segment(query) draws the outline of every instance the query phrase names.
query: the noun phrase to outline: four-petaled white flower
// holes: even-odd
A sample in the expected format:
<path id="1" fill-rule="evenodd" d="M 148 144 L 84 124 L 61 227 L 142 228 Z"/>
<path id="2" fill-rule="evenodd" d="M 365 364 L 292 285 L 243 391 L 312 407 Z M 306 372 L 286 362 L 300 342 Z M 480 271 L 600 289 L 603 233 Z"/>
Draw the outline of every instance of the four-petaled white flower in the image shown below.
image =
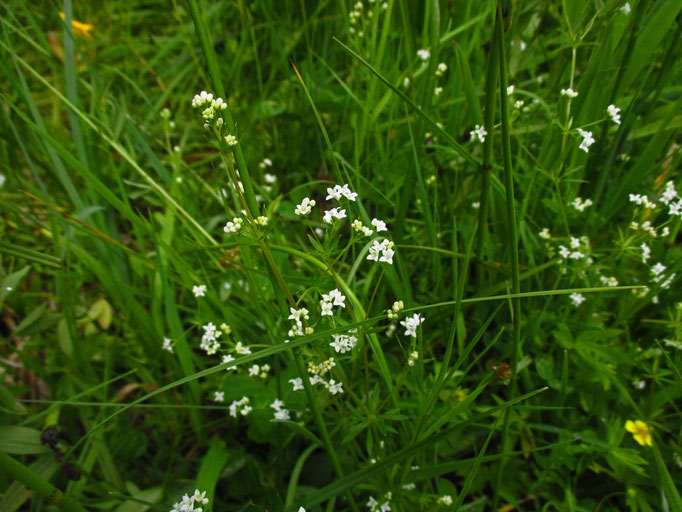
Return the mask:
<path id="1" fill-rule="evenodd" d="M 592 135 L 592 132 L 583 130 L 579 128 L 578 129 L 579 134 L 584 138 L 578 148 L 585 150 L 583 151 L 587 152 L 590 150 L 588 149 L 595 141 Z"/>
<path id="2" fill-rule="evenodd" d="M 571 300 L 573 305 L 577 307 L 578 306 L 584 301 L 586 300 L 584 296 L 582 294 L 573 292 L 569 297 Z"/>
<path id="3" fill-rule="evenodd" d="M 293 386 L 293 391 L 302 390 L 304 389 L 302 378 L 293 378 L 295 379 L 291 379 L 287 382 L 290 382 Z"/>
<path id="4" fill-rule="evenodd" d="M 294 213 L 297 215 L 306 215 L 310 213 L 312 209 L 316 204 L 316 201 L 306 197 L 301 202 L 299 205 L 297 205 Z"/>
<path id="5" fill-rule="evenodd" d="M 214 394 L 214 401 L 219 402 L 224 402 L 224 392 L 220 391 L 215 391 Z"/>
<path id="6" fill-rule="evenodd" d="M 420 314 L 416 313 L 411 317 L 409 317 L 399 323 L 406 328 L 405 335 L 414 337 L 415 338 L 417 337 L 416 330 L 419 326 L 425 320 Z"/>
<path id="7" fill-rule="evenodd" d="M 374 226 L 376 230 L 377 233 L 383 231 L 387 231 L 387 227 L 385 222 L 381 220 L 374 218 L 371 222 L 372 226 Z"/>
<path id="8" fill-rule="evenodd" d="M 474 130 L 470 132 L 470 139 L 473 140 L 477 138 L 480 142 L 484 142 L 487 134 L 487 132 L 484 127 L 485 126 L 476 125 Z"/>
<path id="9" fill-rule="evenodd" d="M 616 106 L 612 104 L 607 107 L 607 112 L 613 121 L 615 123 L 620 125 L 621 123 L 620 108 L 614 107 Z"/>
<path id="10" fill-rule="evenodd" d="M 171 353 L 173 353 L 173 349 L 171 340 L 169 338 L 165 337 L 163 339 L 163 344 L 162 349 L 166 350 Z"/>
<path id="11" fill-rule="evenodd" d="M 426 49 L 420 49 L 416 52 L 418 56 L 421 60 L 426 61 L 430 58 L 430 51 Z"/>
<path id="12" fill-rule="evenodd" d="M 205 296 L 206 289 L 207 289 L 206 285 L 201 284 L 203 285 L 197 285 L 193 286 L 192 291 L 195 297 L 201 297 Z"/>

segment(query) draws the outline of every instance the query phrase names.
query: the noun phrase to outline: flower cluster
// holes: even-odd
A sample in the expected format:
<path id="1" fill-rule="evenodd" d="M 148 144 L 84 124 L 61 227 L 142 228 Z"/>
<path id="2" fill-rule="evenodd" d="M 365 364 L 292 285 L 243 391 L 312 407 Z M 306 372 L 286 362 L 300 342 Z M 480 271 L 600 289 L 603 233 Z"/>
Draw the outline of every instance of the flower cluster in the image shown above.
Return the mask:
<path id="1" fill-rule="evenodd" d="M 294 212 L 297 215 L 307 215 L 312 211 L 312 207 L 316 206 L 316 201 L 306 197 L 302 201 L 296 208 Z"/>
<path id="2" fill-rule="evenodd" d="M 561 89 L 561 91 L 560 92 L 562 96 L 566 96 L 572 99 L 578 96 L 579 93 L 574 91 L 570 88 L 566 89 Z"/>
<path id="3" fill-rule="evenodd" d="M 423 61 L 428 61 L 431 55 L 429 50 L 425 49 L 419 49 L 417 52 L 417 56 Z"/>
<path id="4" fill-rule="evenodd" d="M 576 197 L 573 202 L 569 204 L 574 207 L 577 211 L 583 212 L 585 209 L 593 204 L 592 200 L 590 199 L 589 198 L 583 201 L 581 197 Z"/>
<path id="5" fill-rule="evenodd" d="M 619 113 L 621 109 L 612 104 L 607 107 L 607 113 L 611 118 L 613 122 L 619 125 L 621 124 L 621 118 L 620 113 Z"/>
<path id="6" fill-rule="evenodd" d="M 589 152 L 589 147 L 596 141 L 593 137 L 592 132 L 583 130 L 579 128 L 577 130 L 579 134 L 583 139 L 578 147 L 586 152 Z"/>
<path id="7" fill-rule="evenodd" d="M 414 351 L 410 353 L 408 359 L 408 365 L 411 366 L 415 366 L 416 362 L 417 361 L 419 357 L 419 353 L 416 351 Z"/>
<path id="8" fill-rule="evenodd" d="M 241 230 L 243 224 L 243 220 L 239 217 L 235 217 L 232 221 L 227 222 L 223 229 L 225 233 L 236 233 Z"/>
<path id="9" fill-rule="evenodd" d="M 346 210 L 337 207 L 326 211 L 325 212 L 322 220 L 326 223 L 331 224 L 333 218 L 340 219 L 346 218 Z"/>
<path id="10" fill-rule="evenodd" d="M 358 339 L 355 335 L 337 334 L 332 334 L 334 341 L 330 343 L 330 346 L 334 348 L 337 353 L 345 353 L 350 351 L 356 346 Z"/>
<path id="11" fill-rule="evenodd" d="M 345 308 L 345 297 L 338 289 L 334 289 L 327 294 L 323 294 L 320 302 L 320 306 L 322 311 L 322 316 L 328 315 L 329 316 L 333 316 L 332 307 L 336 306 Z"/>
<path id="12" fill-rule="evenodd" d="M 288 334 L 290 337 L 295 336 L 304 336 L 303 324 L 302 320 L 309 320 L 309 313 L 306 308 L 296 309 L 290 307 L 290 315 L 288 319 L 293 321 L 292 329 L 289 330 Z"/>
<path id="13" fill-rule="evenodd" d="M 358 194 L 350 190 L 348 184 L 342 185 L 344 186 L 336 185 L 332 188 L 327 188 L 327 194 L 326 200 L 334 199 L 335 200 L 339 200 L 344 197 L 351 201 L 356 201 Z"/>
<path id="14" fill-rule="evenodd" d="M 361 232 L 366 236 L 370 236 L 374 233 L 372 229 L 368 227 L 363 225 L 363 223 L 358 219 L 356 219 L 352 222 L 351 227 L 357 232 Z"/>
<path id="15" fill-rule="evenodd" d="M 202 109 L 201 113 L 204 120 L 204 127 L 207 131 L 213 127 L 214 133 L 218 140 L 224 140 L 228 146 L 235 146 L 238 142 L 235 136 L 231 134 L 223 136 L 222 132 L 225 121 L 221 116 L 223 110 L 228 108 L 227 104 L 221 97 L 214 98 L 213 94 L 202 91 L 195 95 L 192 101 L 192 107 L 198 109 Z"/>
<path id="16" fill-rule="evenodd" d="M 278 399 L 274 399 L 276 400 L 269 406 L 275 410 L 274 415 L 274 419 L 279 421 L 290 420 L 290 414 L 289 410 L 284 407 L 284 402 Z"/>
<path id="17" fill-rule="evenodd" d="M 425 319 L 419 315 L 421 314 L 416 313 L 411 317 L 409 317 L 399 323 L 404 326 L 406 330 L 405 333 L 406 336 L 411 336 L 416 338 L 417 334 L 416 335 L 416 330 L 419 326 Z"/>
<path id="18" fill-rule="evenodd" d="M 203 326 L 204 332 L 203 336 L 202 336 L 200 348 L 205 351 L 208 355 L 212 355 L 216 353 L 220 347 L 220 343 L 218 341 L 219 336 L 222 334 L 215 326 L 212 322 L 210 322 Z"/>
<path id="19" fill-rule="evenodd" d="M 386 310 L 387 315 L 389 319 L 397 319 L 399 315 L 397 314 L 404 309 L 404 305 L 403 301 L 395 301 L 390 309 Z"/>
<path id="20" fill-rule="evenodd" d="M 650 202 L 646 195 L 634 194 L 629 194 L 629 201 L 641 206 L 644 206 L 649 209 L 655 209 L 657 206 L 655 202 Z"/>
<path id="21" fill-rule="evenodd" d="M 669 207 L 668 215 L 673 215 L 682 216 L 682 199 L 679 195 L 675 189 L 674 183 L 672 181 L 668 181 L 665 186 L 665 190 L 661 196 L 660 200 Z"/>
<path id="22" fill-rule="evenodd" d="M 170 512 L 202 512 L 202 508 L 197 506 L 198 504 L 205 505 L 210 501 L 205 496 L 207 491 L 200 492 L 197 488 L 191 497 L 186 494 L 183 496 L 182 501 L 174 504 Z"/>
<path id="23" fill-rule="evenodd" d="M 249 371 L 249 376 L 254 377 L 259 377 L 263 379 L 267 378 L 270 367 L 269 365 L 265 364 L 261 366 L 254 364 L 249 368 L 248 373 Z"/>
<path id="24" fill-rule="evenodd" d="M 374 497 L 370 496 L 368 501 L 366 505 L 370 510 L 370 512 L 391 512 L 390 501 L 392 497 L 390 491 L 385 497 L 386 501 L 380 505 L 378 501 Z"/>
<path id="25" fill-rule="evenodd" d="M 311 362 L 308 363 L 308 372 L 313 376 L 309 378 L 312 385 L 321 384 L 333 395 L 339 394 L 343 393 L 342 383 L 337 383 L 334 379 L 330 379 L 327 383 L 322 377 L 327 373 L 332 371 L 330 370 L 337 365 L 332 357 L 317 365 Z M 296 390 L 296 382 L 294 386 Z"/>
<path id="26" fill-rule="evenodd" d="M 251 406 L 248 405 L 250 401 L 248 397 L 244 396 L 240 400 L 232 402 L 229 407 L 229 412 L 230 416 L 236 418 L 238 412 L 243 416 L 247 415 L 253 410 Z"/>
<path id="27" fill-rule="evenodd" d="M 380 262 L 385 262 L 391 264 L 393 263 L 393 257 L 395 253 L 393 249 L 394 243 L 387 239 L 385 239 L 381 242 L 374 240 L 373 246 L 369 248 L 369 254 L 367 257 L 368 260 Z M 381 256 L 379 255 L 381 252 Z"/>
<path id="28" fill-rule="evenodd" d="M 473 140 L 477 138 L 480 142 L 484 142 L 485 140 L 486 135 L 488 134 L 484 127 L 480 125 L 476 125 L 474 130 L 470 132 L 470 139 Z"/>

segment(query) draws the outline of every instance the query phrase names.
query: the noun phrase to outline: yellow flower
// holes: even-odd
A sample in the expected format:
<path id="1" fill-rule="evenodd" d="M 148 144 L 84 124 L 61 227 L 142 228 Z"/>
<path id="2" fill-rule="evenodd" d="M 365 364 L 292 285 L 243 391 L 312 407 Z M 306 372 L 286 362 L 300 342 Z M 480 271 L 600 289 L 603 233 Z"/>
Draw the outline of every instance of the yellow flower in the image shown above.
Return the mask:
<path id="1" fill-rule="evenodd" d="M 89 24 L 80 22 L 72 19 L 72 28 L 73 32 L 77 34 L 87 38 L 92 39 L 92 38 L 89 32 L 94 28 L 94 25 Z M 59 14 L 62 20 L 65 20 L 65 16 L 64 12 L 60 12 Z"/>
<path id="2" fill-rule="evenodd" d="M 640 420 L 632 421 L 628 420 L 625 425 L 626 430 L 632 433 L 634 438 L 640 445 L 645 446 L 643 445 L 653 446 L 652 438 L 651 433 L 653 428 L 649 426 L 644 422 Z"/>

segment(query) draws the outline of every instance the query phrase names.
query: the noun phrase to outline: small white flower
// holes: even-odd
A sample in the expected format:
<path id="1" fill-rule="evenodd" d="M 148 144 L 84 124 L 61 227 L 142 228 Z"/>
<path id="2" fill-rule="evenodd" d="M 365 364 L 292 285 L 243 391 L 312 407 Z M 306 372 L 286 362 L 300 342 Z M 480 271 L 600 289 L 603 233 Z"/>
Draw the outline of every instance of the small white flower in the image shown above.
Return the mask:
<path id="1" fill-rule="evenodd" d="M 444 505 L 449 506 L 453 504 L 453 500 L 451 496 L 449 495 L 444 495 L 438 498 L 438 503 Z"/>
<path id="2" fill-rule="evenodd" d="M 439 63 L 435 73 L 436 76 L 441 76 L 447 71 L 447 67 L 446 63 L 442 62 L 440 63 Z"/>
<path id="3" fill-rule="evenodd" d="M 574 306 L 579 306 L 582 302 L 586 300 L 584 296 L 582 294 L 573 292 L 569 297 L 571 300 Z"/>
<path id="4" fill-rule="evenodd" d="M 333 218 L 340 219 L 346 218 L 346 209 L 333 208 L 324 212 L 323 218 L 323 222 L 331 224 Z"/>
<path id="5" fill-rule="evenodd" d="M 225 233 L 236 233 L 241 229 L 243 224 L 243 220 L 239 217 L 235 217 L 232 221 L 228 221 L 224 227 L 223 229 Z"/>
<path id="6" fill-rule="evenodd" d="M 434 95 L 439 96 L 441 93 L 443 89 L 443 87 L 437 86 L 434 90 Z"/>
<path id="7" fill-rule="evenodd" d="M 312 208 L 316 205 L 316 201 L 306 197 L 302 201 L 299 205 L 297 205 L 294 213 L 297 215 L 306 215 L 310 213 Z"/>
<path id="8" fill-rule="evenodd" d="M 511 95 L 513 94 L 515 89 L 514 86 L 515 85 L 509 85 L 507 88 L 506 93 L 507 91 L 507 95 Z"/>
<path id="9" fill-rule="evenodd" d="M 214 401 L 219 402 L 224 402 L 224 392 L 220 391 L 215 391 L 214 394 Z"/>
<path id="10" fill-rule="evenodd" d="M 385 222 L 381 220 L 374 218 L 371 222 L 371 225 L 375 227 L 377 233 L 383 231 L 387 231 L 387 227 Z"/>
<path id="11" fill-rule="evenodd" d="M 421 49 L 417 51 L 417 54 L 420 59 L 424 61 L 427 61 L 430 57 L 430 51 L 426 49 Z"/>
<path id="12" fill-rule="evenodd" d="M 607 107 L 607 112 L 613 121 L 615 123 L 619 125 L 621 124 L 620 108 L 614 107 L 616 106 L 612 104 Z"/>
<path id="13" fill-rule="evenodd" d="M 588 149 L 595 141 L 592 135 L 592 132 L 582 130 L 582 129 L 578 128 L 579 135 L 583 137 L 582 141 L 578 148 L 585 150 L 583 151 L 587 152 L 590 150 Z"/>
<path id="14" fill-rule="evenodd" d="M 538 237 L 539 236 L 544 239 L 548 239 L 547 240 L 551 238 L 551 236 L 550 232 L 548 228 L 544 228 L 541 232 L 538 233 Z"/>
<path id="15" fill-rule="evenodd" d="M 408 77 L 404 77 L 402 84 L 404 88 L 405 88 L 409 87 L 410 83 L 410 78 Z"/>
<path id="16" fill-rule="evenodd" d="M 473 140 L 477 138 L 480 142 L 484 142 L 487 134 L 487 132 L 483 126 L 477 125 L 476 125 L 474 130 L 470 132 L 470 139 Z"/>
<path id="17" fill-rule="evenodd" d="M 332 308 L 333 306 L 331 302 L 320 301 L 321 312 L 321 316 L 333 316 Z"/>
<path id="18" fill-rule="evenodd" d="M 650 256 L 651 251 L 649 247 L 646 243 L 642 243 L 640 247 L 641 247 L 642 251 L 642 263 L 646 263 Z"/>
<path id="19" fill-rule="evenodd" d="M 578 96 L 580 94 L 579 93 L 574 91 L 570 88 L 566 89 L 561 89 L 561 95 L 566 96 L 567 96 L 572 99 Z"/>
<path id="20" fill-rule="evenodd" d="M 293 378 L 295 379 L 289 379 L 291 380 L 287 381 L 293 385 L 293 391 L 302 390 L 304 389 L 302 378 Z"/>
<path id="21" fill-rule="evenodd" d="M 192 291 L 195 297 L 204 297 L 207 289 L 206 285 L 201 284 L 203 285 L 197 285 L 193 286 Z"/>
<path id="22" fill-rule="evenodd" d="M 259 365 L 255 364 L 253 366 L 249 368 L 248 373 L 249 371 L 249 376 L 258 376 L 260 372 L 260 368 Z"/>
<path id="23" fill-rule="evenodd" d="M 165 337 L 163 339 L 163 344 L 162 349 L 166 350 L 171 353 L 173 353 L 173 349 L 171 340 L 169 338 Z"/>
<path id="24" fill-rule="evenodd" d="M 327 385 L 328 386 L 326 386 L 328 390 L 332 395 L 341 394 L 343 393 L 342 384 L 341 382 L 337 383 L 332 379 L 331 379 Z"/>
<path id="25" fill-rule="evenodd" d="M 269 221 L 268 217 L 264 216 L 260 216 L 255 219 L 255 223 L 260 226 L 263 227 L 267 226 L 267 225 Z"/>
<path id="26" fill-rule="evenodd" d="M 628 1 L 623 6 L 618 9 L 625 15 L 629 15 L 629 14 L 631 11 L 631 7 Z"/>
<path id="27" fill-rule="evenodd" d="M 419 326 L 425 319 L 419 315 L 421 314 L 415 314 L 411 317 L 409 317 L 399 323 L 406 328 L 405 335 L 410 336 L 415 338 L 417 337 L 416 330 Z"/>
<path id="28" fill-rule="evenodd" d="M 243 345 L 241 341 L 237 343 L 235 347 L 235 351 L 237 354 L 244 355 L 248 355 L 252 353 L 250 348 Z"/>
<path id="29" fill-rule="evenodd" d="M 518 100 L 514 103 L 514 107 L 516 110 L 520 110 L 523 107 L 524 103 L 524 101 L 522 100 Z"/>
<path id="30" fill-rule="evenodd" d="M 238 143 L 238 141 L 234 135 L 230 134 L 224 138 L 227 145 L 231 147 L 236 146 Z"/>
<path id="31" fill-rule="evenodd" d="M 574 201 L 570 203 L 575 209 L 582 212 L 583 211 L 588 207 L 592 205 L 593 203 L 590 198 L 583 201 L 581 197 L 577 197 Z"/>
<path id="32" fill-rule="evenodd" d="M 233 361 L 235 358 L 230 354 L 226 355 L 225 354 L 222 358 L 222 364 L 224 364 Z M 231 370 L 237 368 L 234 366 L 229 366 L 231 367 L 227 367 L 226 370 Z"/>

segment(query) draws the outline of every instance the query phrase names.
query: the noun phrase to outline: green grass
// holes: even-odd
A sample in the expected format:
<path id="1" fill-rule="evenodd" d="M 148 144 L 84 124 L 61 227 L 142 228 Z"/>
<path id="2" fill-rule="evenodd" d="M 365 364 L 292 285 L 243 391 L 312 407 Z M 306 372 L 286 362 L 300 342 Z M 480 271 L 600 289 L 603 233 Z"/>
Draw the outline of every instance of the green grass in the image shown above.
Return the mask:
<path id="1" fill-rule="evenodd" d="M 588 1 L 545 2 L 404 0 L 351 2 L 326 0 L 71 3 L 5 2 L 0 17 L 0 175 L 0 369 L 0 510 L 109 510 L 117 512 L 168 510 L 186 494 L 206 491 L 203 511 L 379 511 L 447 510 L 682 511 L 682 375 L 682 299 L 675 275 L 682 272 L 680 196 L 681 131 L 680 0 L 631 1 Z M 191 98 L 202 90 L 226 100 L 207 128 Z M 627 420 L 646 422 L 652 446 L 640 445 L 626 427 Z M 215 350 L 200 347 L 209 321 L 221 333 Z M 336 289 L 345 299 L 322 316 L 322 296 Z M 333 185 L 347 185 L 357 198 L 325 199 Z M 317 203 L 306 216 L 293 213 L 306 196 Z M 326 223 L 322 216 L 334 206 L 345 210 L 345 217 Z M 344 353 L 329 346 L 339 335 L 352 336 Z M 596 139 L 587 152 L 581 150 L 580 128 Z M 370 260 L 383 239 L 383 253 L 392 263 Z M 234 234 L 222 229 L 237 217 L 243 227 Z M 609 104 L 620 108 L 620 124 L 606 114 Z M 49 427 L 59 429 L 55 442 L 40 438 Z M 299 330 L 289 316 L 306 307 Z M 372 219 L 385 221 L 388 231 L 376 232 Z M 206 285 L 205 296 L 194 297 L 196 285 Z M 363 236 L 354 220 L 374 231 Z M 476 125 L 488 133 L 479 141 Z"/>

